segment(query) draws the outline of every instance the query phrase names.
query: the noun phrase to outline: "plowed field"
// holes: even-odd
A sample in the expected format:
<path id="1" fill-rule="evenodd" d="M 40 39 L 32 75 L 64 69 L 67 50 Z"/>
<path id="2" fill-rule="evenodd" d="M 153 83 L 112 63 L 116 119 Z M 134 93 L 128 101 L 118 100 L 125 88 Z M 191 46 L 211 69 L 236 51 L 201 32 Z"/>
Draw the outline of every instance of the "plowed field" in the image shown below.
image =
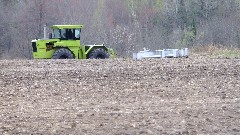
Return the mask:
<path id="1" fill-rule="evenodd" d="M 202 57 L 198 58 L 191 57 L 187 59 L 151 59 L 136 61 L 128 59 L 100 60 L 0 60 L 0 134 L 94 134 L 109 135 L 162 134 L 240 134 L 240 59 L 210 59 Z"/>

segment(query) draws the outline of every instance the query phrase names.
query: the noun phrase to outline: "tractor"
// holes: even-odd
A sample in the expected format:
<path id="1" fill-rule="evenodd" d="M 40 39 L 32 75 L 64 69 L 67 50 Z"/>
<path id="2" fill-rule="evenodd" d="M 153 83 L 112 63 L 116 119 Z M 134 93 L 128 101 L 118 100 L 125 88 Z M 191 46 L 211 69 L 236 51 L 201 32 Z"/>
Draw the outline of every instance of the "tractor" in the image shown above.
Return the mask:
<path id="1" fill-rule="evenodd" d="M 54 25 L 50 27 L 52 29 L 52 33 L 49 33 L 49 37 L 47 39 L 46 29 L 47 29 L 45 25 L 44 29 L 44 38 L 42 39 L 38 39 L 32 40 L 33 58 L 36 59 L 102 59 L 113 58 L 115 57 L 115 53 L 113 49 L 109 48 L 107 48 L 104 44 L 96 45 L 82 45 L 80 41 L 81 30 L 83 27 L 83 25 Z"/>

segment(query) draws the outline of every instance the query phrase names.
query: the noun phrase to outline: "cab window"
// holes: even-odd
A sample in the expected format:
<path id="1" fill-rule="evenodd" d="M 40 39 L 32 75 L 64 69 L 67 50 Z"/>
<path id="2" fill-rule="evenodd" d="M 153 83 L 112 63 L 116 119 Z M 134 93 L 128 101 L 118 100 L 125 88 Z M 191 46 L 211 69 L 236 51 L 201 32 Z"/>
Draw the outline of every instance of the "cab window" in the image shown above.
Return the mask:
<path id="1" fill-rule="evenodd" d="M 66 39 L 67 37 L 67 33 L 66 29 L 62 29 L 60 30 L 61 34 L 61 38 L 63 39 Z"/>
<path id="2" fill-rule="evenodd" d="M 80 29 L 75 29 L 75 37 L 76 39 L 80 39 Z"/>
<path id="3" fill-rule="evenodd" d="M 57 39 L 61 38 L 60 31 L 59 29 L 53 29 L 53 38 L 57 38 Z"/>
<path id="4" fill-rule="evenodd" d="M 53 32 L 53 38 L 68 40 L 80 40 L 80 35 L 81 29 L 54 29 Z"/>

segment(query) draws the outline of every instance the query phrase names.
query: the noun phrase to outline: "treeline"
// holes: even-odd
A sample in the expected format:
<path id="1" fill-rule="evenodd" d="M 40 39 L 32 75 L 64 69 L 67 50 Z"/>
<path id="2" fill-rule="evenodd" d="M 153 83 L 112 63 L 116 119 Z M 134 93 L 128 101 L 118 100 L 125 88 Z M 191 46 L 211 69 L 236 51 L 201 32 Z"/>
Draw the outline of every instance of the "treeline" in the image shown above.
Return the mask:
<path id="1" fill-rule="evenodd" d="M 134 52 L 138 51 L 145 47 L 152 49 L 172 48 L 191 47 L 199 45 L 205 45 L 214 44 L 229 47 L 240 47 L 240 8 L 239 6 L 240 0 L 0 0 L 0 58 L 31 58 L 32 53 L 31 42 L 32 39 L 43 37 L 43 27 L 46 23 L 47 25 L 60 24 L 82 24 L 86 27 L 83 28 L 81 43 L 86 44 L 105 43 L 106 45 L 115 49 L 119 55 L 126 56 L 130 55 Z"/>

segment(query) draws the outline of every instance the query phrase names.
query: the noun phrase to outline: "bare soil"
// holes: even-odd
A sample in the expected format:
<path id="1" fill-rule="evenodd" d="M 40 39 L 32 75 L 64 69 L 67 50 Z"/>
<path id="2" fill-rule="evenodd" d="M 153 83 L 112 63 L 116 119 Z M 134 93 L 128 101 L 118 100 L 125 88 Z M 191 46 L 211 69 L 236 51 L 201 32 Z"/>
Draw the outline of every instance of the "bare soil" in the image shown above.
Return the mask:
<path id="1" fill-rule="evenodd" d="M 240 59 L 211 59 L 203 57 L 191 57 L 187 59 L 151 59 L 136 61 L 128 59 L 90 60 L 0 60 L 0 134 L 85 134 L 118 135 L 151 134 L 218 134 L 240 134 Z"/>

